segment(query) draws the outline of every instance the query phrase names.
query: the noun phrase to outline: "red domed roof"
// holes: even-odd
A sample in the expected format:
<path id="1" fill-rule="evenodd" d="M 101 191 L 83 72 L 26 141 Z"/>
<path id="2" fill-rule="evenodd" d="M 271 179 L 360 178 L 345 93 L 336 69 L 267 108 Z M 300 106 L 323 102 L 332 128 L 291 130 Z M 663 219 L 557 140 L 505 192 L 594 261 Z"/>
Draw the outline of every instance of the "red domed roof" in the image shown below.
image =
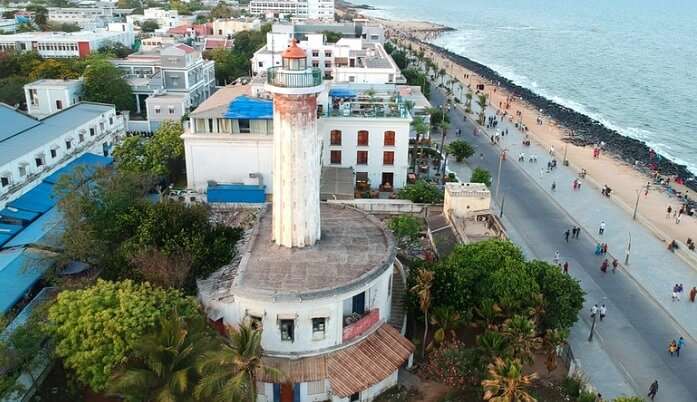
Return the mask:
<path id="1" fill-rule="evenodd" d="M 297 40 L 293 38 L 290 44 L 286 50 L 282 53 L 282 58 L 287 59 L 305 59 L 306 55 L 305 51 L 301 48 L 297 46 Z"/>

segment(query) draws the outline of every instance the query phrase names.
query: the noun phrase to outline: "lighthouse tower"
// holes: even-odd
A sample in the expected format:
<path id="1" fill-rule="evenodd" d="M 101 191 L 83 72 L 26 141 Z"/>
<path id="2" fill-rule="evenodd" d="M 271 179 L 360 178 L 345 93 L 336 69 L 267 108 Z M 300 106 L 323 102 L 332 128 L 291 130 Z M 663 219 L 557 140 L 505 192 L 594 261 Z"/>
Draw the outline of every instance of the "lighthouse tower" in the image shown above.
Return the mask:
<path id="1" fill-rule="evenodd" d="M 322 75 L 319 69 L 307 67 L 307 57 L 305 51 L 297 46 L 297 42 L 294 38 L 282 55 L 282 65 L 268 69 L 266 89 L 273 94 L 273 125 L 274 129 L 273 148 L 273 196 L 272 200 L 273 240 L 277 245 L 288 247 L 303 247 L 312 246 L 320 237 L 320 158 L 321 140 L 317 131 L 317 96 L 323 89 Z"/>

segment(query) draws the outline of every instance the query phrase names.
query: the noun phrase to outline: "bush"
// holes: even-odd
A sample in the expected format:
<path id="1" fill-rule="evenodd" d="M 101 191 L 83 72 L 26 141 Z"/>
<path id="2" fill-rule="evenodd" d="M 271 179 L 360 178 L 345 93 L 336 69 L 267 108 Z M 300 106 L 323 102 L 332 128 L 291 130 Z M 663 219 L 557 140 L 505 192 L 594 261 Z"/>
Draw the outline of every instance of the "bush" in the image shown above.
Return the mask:
<path id="1" fill-rule="evenodd" d="M 487 170 L 479 168 L 475 168 L 471 175 L 470 182 L 475 183 L 480 183 L 484 184 L 488 187 L 492 186 L 491 185 L 491 175 Z"/>
<path id="2" fill-rule="evenodd" d="M 447 151 L 455 157 L 457 162 L 461 162 L 465 159 L 468 158 L 474 154 L 474 148 L 468 143 L 464 141 L 460 140 L 455 140 L 447 146 Z"/>
<path id="3" fill-rule="evenodd" d="M 389 220 L 388 226 L 393 232 L 399 246 L 399 247 L 404 248 L 409 246 L 417 240 L 421 228 L 417 219 L 409 215 L 401 215 Z"/>
<path id="4" fill-rule="evenodd" d="M 418 180 L 417 182 L 411 185 L 408 185 L 400 190 L 397 194 L 398 198 L 411 200 L 412 202 L 419 203 L 440 203 L 443 199 L 443 193 L 436 185 L 428 183 L 422 180 Z"/>

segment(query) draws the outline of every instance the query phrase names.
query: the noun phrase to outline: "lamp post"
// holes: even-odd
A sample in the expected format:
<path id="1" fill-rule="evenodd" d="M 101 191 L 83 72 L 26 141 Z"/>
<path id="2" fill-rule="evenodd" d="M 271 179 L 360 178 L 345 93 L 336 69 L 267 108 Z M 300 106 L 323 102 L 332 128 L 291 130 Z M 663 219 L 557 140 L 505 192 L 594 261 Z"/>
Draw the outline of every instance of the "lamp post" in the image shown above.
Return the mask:
<path id="1" fill-rule="evenodd" d="M 629 264 L 629 260 L 631 248 L 631 232 L 629 232 L 628 235 L 628 241 L 627 246 L 625 252 L 625 259 L 624 264 L 627 265 Z"/>
<path id="2" fill-rule="evenodd" d="M 637 197 L 635 203 L 633 214 L 633 220 L 636 220 L 641 192 L 641 191 L 644 187 L 643 185 L 640 189 L 636 190 L 637 194 Z M 646 193 L 648 193 L 650 187 L 650 183 L 647 183 L 646 188 Z"/>
<path id="3" fill-rule="evenodd" d="M 588 340 L 590 342 L 592 341 L 594 333 L 594 328 L 596 323 L 596 319 L 597 313 L 593 315 L 592 319 L 592 323 Z"/>

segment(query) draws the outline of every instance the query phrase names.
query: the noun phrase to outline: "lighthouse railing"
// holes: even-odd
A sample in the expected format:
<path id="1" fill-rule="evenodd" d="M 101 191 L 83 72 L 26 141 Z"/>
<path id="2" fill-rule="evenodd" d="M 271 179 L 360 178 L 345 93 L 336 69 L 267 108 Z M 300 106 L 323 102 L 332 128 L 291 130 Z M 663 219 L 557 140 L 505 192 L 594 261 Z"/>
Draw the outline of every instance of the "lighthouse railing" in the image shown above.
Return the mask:
<path id="1" fill-rule="evenodd" d="M 305 70 L 295 71 L 283 69 L 282 67 L 272 67 L 267 70 L 267 83 L 274 86 L 289 88 L 295 88 L 312 87 L 321 85 L 323 80 L 321 70 L 317 68 L 310 68 Z"/>

